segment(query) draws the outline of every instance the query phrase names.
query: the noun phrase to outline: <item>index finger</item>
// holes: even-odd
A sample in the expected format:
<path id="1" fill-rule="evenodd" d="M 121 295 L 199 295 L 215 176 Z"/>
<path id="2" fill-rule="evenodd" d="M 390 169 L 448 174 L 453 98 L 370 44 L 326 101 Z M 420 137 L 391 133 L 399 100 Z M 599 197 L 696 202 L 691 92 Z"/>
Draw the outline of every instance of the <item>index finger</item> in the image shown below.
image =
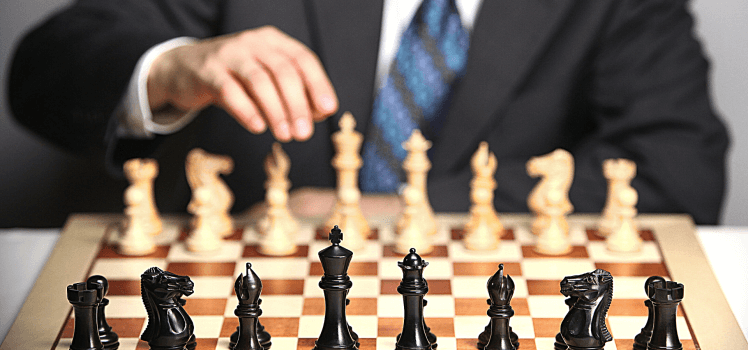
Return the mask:
<path id="1" fill-rule="evenodd" d="M 317 55 L 302 43 L 291 37 L 282 33 L 281 38 L 277 47 L 279 51 L 288 56 L 291 62 L 295 65 L 302 76 L 310 104 L 314 109 L 313 117 L 316 122 L 322 120 L 336 112 L 338 108 L 338 101 L 336 93 L 322 64 Z"/>

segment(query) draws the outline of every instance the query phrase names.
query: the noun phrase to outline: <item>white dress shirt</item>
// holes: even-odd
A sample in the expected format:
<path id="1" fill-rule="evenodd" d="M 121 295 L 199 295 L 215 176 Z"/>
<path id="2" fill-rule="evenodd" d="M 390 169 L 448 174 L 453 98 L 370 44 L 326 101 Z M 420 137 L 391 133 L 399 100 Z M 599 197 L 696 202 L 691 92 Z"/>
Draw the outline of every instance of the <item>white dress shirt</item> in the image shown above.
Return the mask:
<path id="1" fill-rule="evenodd" d="M 140 138 L 151 138 L 156 134 L 170 134 L 178 131 L 190 122 L 198 114 L 199 110 L 183 111 L 173 109 L 156 113 L 151 112 L 147 95 L 147 76 L 151 65 L 155 58 L 167 51 L 174 48 L 195 43 L 198 39 L 187 37 L 181 37 L 164 42 L 153 47 L 143 54 L 137 64 L 118 112 L 119 122 L 117 129 L 117 135 L 121 137 Z M 399 40 L 420 5 L 421 0 L 385 0 L 384 4 L 375 85 L 375 91 L 383 84 L 399 45 Z M 455 0 L 464 27 L 471 31 L 482 0 Z"/>

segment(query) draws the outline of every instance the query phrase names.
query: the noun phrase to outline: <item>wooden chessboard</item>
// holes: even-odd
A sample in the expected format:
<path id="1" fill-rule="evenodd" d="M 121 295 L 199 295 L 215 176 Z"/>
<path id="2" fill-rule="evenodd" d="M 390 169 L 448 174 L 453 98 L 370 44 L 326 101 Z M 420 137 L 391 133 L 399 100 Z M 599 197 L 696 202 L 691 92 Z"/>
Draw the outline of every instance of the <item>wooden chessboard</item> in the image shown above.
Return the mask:
<path id="1" fill-rule="evenodd" d="M 559 282 L 564 276 L 587 272 L 601 267 L 614 275 L 614 299 L 608 315 L 608 326 L 615 340 L 604 349 L 630 349 L 634 337 L 646 321 L 644 281 L 650 275 L 661 275 L 685 284 L 685 297 L 677 319 L 678 331 L 685 349 L 727 349 L 748 348 L 743 336 L 694 234 L 694 226 L 689 217 L 672 215 L 642 215 L 639 220 L 645 242 L 641 253 L 626 255 L 612 254 L 605 249 L 605 242 L 595 235 L 596 215 L 572 215 L 569 219 L 574 250 L 562 258 L 542 256 L 533 251 L 533 237 L 529 232 L 530 215 L 501 215 L 506 231 L 499 250 L 488 252 L 467 251 L 459 239 L 466 215 L 438 215 L 439 228 L 433 253 L 423 256 L 430 263 L 423 274 L 429 283 L 428 305 L 425 309 L 426 321 L 438 338 L 439 349 L 475 349 L 476 338 L 488 322 L 486 282 L 501 262 L 517 284 L 512 303 L 515 313 L 510 325 L 520 338 L 520 349 L 553 349 L 553 339 L 567 310 L 559 291 Z M 151 255 L 137 258 L 120 256 L 111 248 L 122 216 L 81 214 L 70 218 L 51 256 L 0 349 L 68 349 L 73 332 L 70 306 L 65 297 L 66 286 L 94 274 L 106 275 L 110 284 L 107 320 L 120 337 L 120 350 L 147 349 L 147 343 L 137 340 L 146 323 L 146 314 L 140 298 L 139 275 L 149 267 L 156 266 L 175 273 L 190 276 L 195 284 L 195 293 L 187 298 L 186 310 L 194 320 L 199 349 L 227 349 L 229 337 L 238 323 L 233 311 L 237 302 L 232 293 L 235 279 L 249 261 L 263 281 L 261 322 L 272 335 L 273 349 L 311 349 L 321 329 L 324 310 L 323 295 L 317 284 L 322 274 L 317 252 L 330 244 L 319 227 L 321 219 L 304 219 L 298 237 L 299 251 L 292 256 L 280 258 L 264 257 L 257 253 L 257 235 L 249 219 L 237 219 L 237 232 L 224 243 L 220 252 L 198 255 L 187 252 L 183 245 L 188 217 L 166 217 L 157 252 Z M 359 335 L 362 349 L 393 349 L 396 335 L 402 327 L 402 297 L 395 291 L 402 274 L 396 263 L 402 258 L 392 250 L 394 217 L 369 218 L 377 233 L 363 251 L 355 252 L 349 272 L 353 285 L 349 295 L 348 322 Z"/>

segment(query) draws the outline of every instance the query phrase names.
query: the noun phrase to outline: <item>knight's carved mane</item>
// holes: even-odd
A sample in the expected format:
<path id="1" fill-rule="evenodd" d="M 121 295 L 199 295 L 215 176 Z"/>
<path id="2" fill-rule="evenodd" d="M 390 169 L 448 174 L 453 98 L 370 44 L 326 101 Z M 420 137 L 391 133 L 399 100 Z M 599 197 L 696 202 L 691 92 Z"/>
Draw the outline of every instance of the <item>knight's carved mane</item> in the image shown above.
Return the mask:
<path id="1" fill-rule="evenodd" d="M 608 311 L 612 301 L 613 291 L 613 279 L 610 273 L 601 269 L 597 269 L 591 273 L 598 278 L 598 284 L 608 284 L 608 288 L 604 292 L 603 296 L 595 310 L 595 314 L 593 316 L 593 326 L 592 328 L 593 332 L 598 339 L 604 339 L 605 342 L 612 341 L 612 337 L 606 325 L 605 320 Z"/>
<path id="2" fill-rule="evenodd" d="M 148 315 L 148 323 L 146 328 L 140 338 L 146 341 L 154 337 L 157 328 L 156 324 L 160 323 L 157 319 L 159 316 L 155 309 L 154 301 L 150 298 L 151 291 L 145 285 L 150 283 L 149 279 L 153 278 L 163 273 L 163 270 L 157 267 L 151 267 L 141 275 L 141 296 Z"/>

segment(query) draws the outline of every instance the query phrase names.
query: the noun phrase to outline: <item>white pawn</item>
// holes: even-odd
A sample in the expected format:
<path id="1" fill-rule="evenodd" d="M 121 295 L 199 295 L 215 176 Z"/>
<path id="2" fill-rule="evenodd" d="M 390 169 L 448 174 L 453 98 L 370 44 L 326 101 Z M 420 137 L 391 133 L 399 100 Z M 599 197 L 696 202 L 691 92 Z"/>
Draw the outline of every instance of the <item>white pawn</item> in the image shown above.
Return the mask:
<path id="1" fill-rule="evenodd" d="M 561 207 L 561 203 L 564 199 L 564 194 L 560 191 L 552 191 L 547 193 L 547 199 L 550 205 L 546 209 L 545 213 L 548 219 L 548 224 L 538 234 L 535 251 L 547 255 L 563 255 L 571 252 L 572 248 L 568 234 L 568 224 L 565 217 L 565 212 Z"/>
<path id="2" fill-rule="evenodd" d="M 220 221 L 215 218 L 219 214 L 213 209 L 214 205 L 210 202 L 216 200 L 211 192 L 211 187 L 206 185 L 198 188 L 193 192 L 192 204 L 194 204 L 193 214 L 195 215 L 194 223 L 194 227 L 185 243 L 188 250 L 194 252 L 209 252 L 218 250 L 222 242 L 221 236 L 215 233 L 215 223 Z"/>
<path id="3" fill-rule="evenodd" d="M 124 192 L 124 201 L 126 205 L 125 214 L 127 218 L 125 229 L 118 242 L 118 251 L 120 254 L 134 256 L 147 255 L 154 252 L 156 248 L 155 242 L 150 231 L 148 233 L 148 215 L 149 213 L 144 204 L 150 200 L 145 189 L 135 186 L 131 186 Z"/>
<path id="4" fill-rule="evenodd" d="M 638 211 L 634 207 L 638 200 L 638 193 L 632 188 L 626 188 L 621 190 L 618 194 L 619 202 L 623 206 L 618 210 L 619 214 L 618 218 L 619 224 L 616 230 L 606 238 L 606 244 L 608 249 L 615 252 L 629 253 L 639 251 L 642 245 L 642 240 L 640 236 L 634 219 Z"/>
<path id="5" fill-rule="evenodd" d="M 420 211 L 425 200 L 422 191 L 411 186 L 407 186 L 402 193 L 402 197 L 405 202 L 405 209 L 401 220 L 402 226 L 396 241 L 394 250 L 399 253 L 406 254 L 410 251 L 410 248 L 415 248 L 420 254 L 427 254 L 433 251 L 428 232 L 421 218 L 422 214 Z"/>
<path id="6" fill-rule="evenodd" d="M 269 207 L 265 221 L 265 225 L 263 233 L 260 239 L 260 243 L 259 252 L 264 255 L 279 256 L 291 255 L 297 251 L 297 247 L 294 238 L 288 230 L 287 215 L 285 211 L 285 204 L 289 198 L 286 190 L 276 187 L 268 187 L 266 195 L 266 199 Z"/>

